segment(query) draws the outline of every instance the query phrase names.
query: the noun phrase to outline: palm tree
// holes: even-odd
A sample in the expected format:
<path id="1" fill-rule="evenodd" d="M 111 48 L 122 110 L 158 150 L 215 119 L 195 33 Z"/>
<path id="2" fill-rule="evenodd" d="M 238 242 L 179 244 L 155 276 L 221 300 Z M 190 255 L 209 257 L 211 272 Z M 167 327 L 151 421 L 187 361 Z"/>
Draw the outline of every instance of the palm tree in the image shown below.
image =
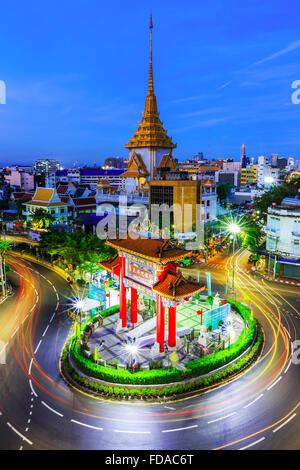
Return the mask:
<path id="1" fill-rule="evenodd" d="M 11 242 L 4 240 L 0 240 L 0 261 L 1 277 L 2 291 L 2 295 L 5 296 L 6 294 L 6 283 L 5 264 L 5 256 L 6 252 L 12 249 L 12 245 Z"/>

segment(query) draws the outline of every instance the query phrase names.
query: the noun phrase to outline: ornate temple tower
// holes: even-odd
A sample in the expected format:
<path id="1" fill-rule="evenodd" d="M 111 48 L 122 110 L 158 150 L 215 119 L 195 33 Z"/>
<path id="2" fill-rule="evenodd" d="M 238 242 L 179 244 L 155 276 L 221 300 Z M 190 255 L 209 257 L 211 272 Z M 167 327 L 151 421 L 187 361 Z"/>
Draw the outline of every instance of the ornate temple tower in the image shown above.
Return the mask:
<path id="1" fill-rule="evenodd" d="M 146 98 L 144 111 L 138 128 L 129 142 L 125 147 L 129 149 L 129 161 L 127 170 L 124 174 L 124 178 L 144 177 L 147 180 L 152 179 L 156 168 L 163 166 L 168 166 L 172 169 L 176 169 L 176 165 L 172 155 L 172 149 L 177 146 L 167 134 L 167 131 L 163 128 L 163 124 L 160 120 L 157 105 L 156 97 L 154 93 L 152 61 L 152 32 L 153 26 L 151 14 L 150 19 L 150 62 L 149 69 L 148 92 Z"/>

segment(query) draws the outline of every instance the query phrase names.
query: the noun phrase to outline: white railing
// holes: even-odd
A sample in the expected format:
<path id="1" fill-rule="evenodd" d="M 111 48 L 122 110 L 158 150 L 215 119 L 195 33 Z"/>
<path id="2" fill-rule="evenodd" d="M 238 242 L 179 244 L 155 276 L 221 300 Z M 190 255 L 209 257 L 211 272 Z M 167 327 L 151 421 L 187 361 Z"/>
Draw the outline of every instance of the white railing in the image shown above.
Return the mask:
<path id="1" fill-rule="evenodd" d="M 116 195 L 106 194 L 97 194 L 96 196 L 96 200 L 98 204 L 101 202 L 121 202 L 125 201 L 125 198 L 127 198 L 127 203 L 139 203 L 148 204 L 149 202 L 149 197 L 145 197 L 137 195 L 132 195 L 120 194 Z"/>

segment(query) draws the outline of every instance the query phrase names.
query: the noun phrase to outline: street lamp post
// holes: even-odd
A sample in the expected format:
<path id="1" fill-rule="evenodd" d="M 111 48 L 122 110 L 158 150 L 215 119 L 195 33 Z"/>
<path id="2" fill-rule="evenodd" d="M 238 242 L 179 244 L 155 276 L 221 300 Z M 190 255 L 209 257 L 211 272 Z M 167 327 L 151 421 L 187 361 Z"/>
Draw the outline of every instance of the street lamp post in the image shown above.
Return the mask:
<path id="1" fill-rule="evenodd" d="M 233 238 L 233 257 L 232 276 L 232 296 L 234 299 L 235 294 L 234 285 L 235 264 L 235 247 L 236 235 L 240 233 L 240 229 L 239 225 L 233 223 L 228 226 L 228 231 L 232 234 Z"/>

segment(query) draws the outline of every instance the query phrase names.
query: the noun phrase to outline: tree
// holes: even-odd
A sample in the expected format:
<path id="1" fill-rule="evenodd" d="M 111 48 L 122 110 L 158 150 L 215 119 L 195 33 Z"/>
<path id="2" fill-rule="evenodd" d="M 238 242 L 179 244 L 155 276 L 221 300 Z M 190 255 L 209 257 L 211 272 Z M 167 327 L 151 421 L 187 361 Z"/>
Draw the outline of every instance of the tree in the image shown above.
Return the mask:
<path id="1" fill-rule="evenodd" d="M 45 210 L 41 208 L 37 208 L 33 214 L 32 221 L 32 225 L 38 228 L 48 227 L 53 223 L 55 219 L 53 215 L 50 214 Z"/>
<path id="2" fill-rule="evenodd" d="M 252 253 L 256 253 L 262 245 L 264 237 L 261 229 L 261 225 L 257 222 L 251 217 L 247 217 L 249 218 L 243 220 L 242 227 L 240 235 L 242 242 L 242 246 L 248 249 Z"/>
<path id="3" fill-rule="evenodd" d="M 262 217 L 266 222 L 268 208 L 272 206 L 272 204 L 280 205 L 282 201 L 285 197 L 291 197 L 295 196 L 299 194 L 300 186 L 300 176 L 296 175 L 289 181 L 285 182 L 281 185 L 272 187 L 270 190 L 262 194 L 261 196 L 254 199 L 254 203 L 255 209 L 260 211 Z"/>
<path id="4" fill-rule="evenodd" d="M 116 254 L 115 250 L 105 244 L 105 242 L 92 234 L 87 235 L 82 232 L 71 232 L 59 231 L 55 229 L 51 229 L 42 234 L 40 244 L 41 249 L 48 252 L 53 257 L 61 257 L 65 263 L 77 268 L 81 271 L 86 271 L 92 273 L 97 269 L 99 261 L 112 257 Z"/>
<path id="5" fill-rule="evenodd" d="M 12 244 L 8 241 L 4 240 L 0 240 L 0 263 L 1 277 L 2 293 L 4 297 L 6 294 L 6 276 L 5 259 L 6 252 L 12 249 Z"/>
<path id="6" fill-rule="evenodd" d="M 222 202 L 226 200 L 229 194 L 229 185 L 226 183 L 217 183 L 217 187 L 216 188 L 218 199 Z"/>

